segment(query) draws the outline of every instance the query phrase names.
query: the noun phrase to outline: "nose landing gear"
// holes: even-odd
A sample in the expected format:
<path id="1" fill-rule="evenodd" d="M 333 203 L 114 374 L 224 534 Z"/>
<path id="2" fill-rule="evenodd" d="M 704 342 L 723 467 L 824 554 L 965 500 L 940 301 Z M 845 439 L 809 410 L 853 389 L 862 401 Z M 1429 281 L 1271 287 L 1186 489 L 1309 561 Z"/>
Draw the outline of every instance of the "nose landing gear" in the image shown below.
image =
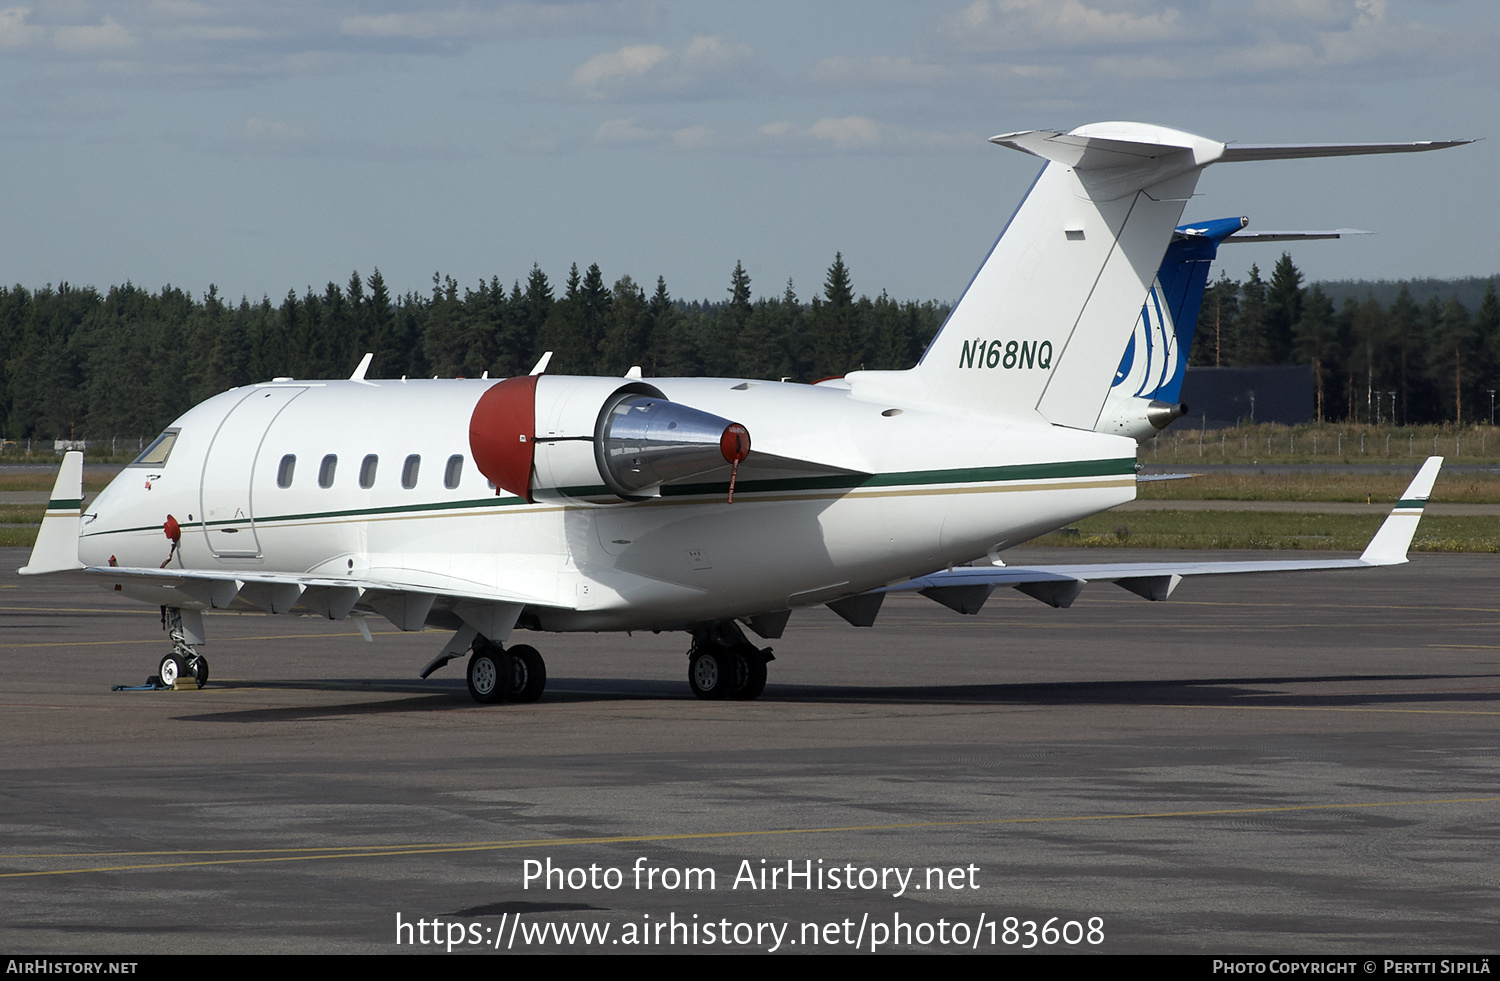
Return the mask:
<path id="1" fill-rule="evenodd" d="M 173 688 L 179 679 L 185 676 L 191 676 L 199 689 L 204 687 L 210 677 L 207 659 L 196 650 L 189 641 L 188 632 L 185 628 L 181 612 L 178 608 L 164 607 L 163 612 L 164 622 L 173 643 L 173 651 L 162 659 L 159 666 L 159 679 L 163 688 Z"/>

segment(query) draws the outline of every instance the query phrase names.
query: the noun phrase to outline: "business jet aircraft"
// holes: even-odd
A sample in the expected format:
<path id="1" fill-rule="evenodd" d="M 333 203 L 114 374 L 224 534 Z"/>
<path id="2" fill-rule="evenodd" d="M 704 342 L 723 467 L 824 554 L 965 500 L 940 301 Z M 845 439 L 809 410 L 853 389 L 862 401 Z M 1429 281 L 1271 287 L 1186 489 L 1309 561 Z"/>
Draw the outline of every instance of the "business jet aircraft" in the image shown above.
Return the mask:
<path id="1" fill-rule="evenodd" d="M 770 652 L 746 640 L 741 623 L 765 639 L 779 638 L 792 610 L 823 603 L 857 626 L 871 625 L 887 592 L 913 589 L 961 613 L 973 613 L 1003 584 L 1057 607 L 1068 606 L 1090 580 L 1112 581 L 1150 600 L 1166 599 L 1185 575 L 1368 567 L 1402 563 L 1441 460 L 1430 459 L 1359 559 L 1004 567 L 1002 550 L 1135 497 L 1135 440 L 1097 430 L 1130 333 L 1201 171 L 1212 163 L 1426 150 L 1456 143 L 1231 145 L 1144 123 L 1102 123 L 1069 132 L 1024 131 L 992 139 L 1047 160 L 1038 178 L 919 364 L 905 371 L 860 371 L 814 386 L 745 379 L 641 379 L 532 374 L 503 380 L 368 380 L 369 355 L 348 381 L 275 380 L 216 395 L 179 418 L 82 513 L 81 454 L 66 454 L 29 564 L 20 572 L 89 578 L 164 609 L 174 647 L 159 665 L 164 684 L 188 673 L 205 682 L 203 611 L 233 608 L 343 616 L 379 614 L 406 631 L 434 625 L 454 632 L 421 676 L 468 652 L 468 687 L 477 701 L 536 700 L 545 685 L 545 662 L 530 645 L 504 646 L 515 631 L 681 630 L 692 634 L 688 681 L 700 698 L 755 698 L 763 689 Z"/>

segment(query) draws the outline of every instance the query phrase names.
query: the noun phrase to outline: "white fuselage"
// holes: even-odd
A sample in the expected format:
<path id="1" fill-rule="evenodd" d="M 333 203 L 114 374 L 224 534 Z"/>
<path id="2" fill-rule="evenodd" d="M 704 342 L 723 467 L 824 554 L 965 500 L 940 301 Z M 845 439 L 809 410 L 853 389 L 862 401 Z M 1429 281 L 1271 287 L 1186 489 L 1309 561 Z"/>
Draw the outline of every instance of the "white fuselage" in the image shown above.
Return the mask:
<path id="1" fill-rule="evenodd" d="M 493 380 L 278 381 L 231 390 L 195 407 L 173 424 L 178 439 L 164 465 L 128 467 L 85 511 L 79 555 L 85 565 L 159 566 L 171 551 L 161 527 L 170 514 L 183 530 L 171 567 L 208 571 L 306 574 L 354 581 L 389 580 L 432 591 L 525 598 L 523 625 L 551 630 L 668 629 L 822 603 L 975 559 L 1134 498 L 1134 441 L 1035 421 L 863 400 L 846 388 L 732 379 L 652 379 L 670 400 L 741 423 L 751 434 L 754 452 L 818 467 L 818 472 L 747 466 L 731 504 L 726 501 L 729 468 L 638 502 L 593 506 L 553 501 L 531 504 L 490 484 L 473 463 L 467 428 L 476 403 Z"/>

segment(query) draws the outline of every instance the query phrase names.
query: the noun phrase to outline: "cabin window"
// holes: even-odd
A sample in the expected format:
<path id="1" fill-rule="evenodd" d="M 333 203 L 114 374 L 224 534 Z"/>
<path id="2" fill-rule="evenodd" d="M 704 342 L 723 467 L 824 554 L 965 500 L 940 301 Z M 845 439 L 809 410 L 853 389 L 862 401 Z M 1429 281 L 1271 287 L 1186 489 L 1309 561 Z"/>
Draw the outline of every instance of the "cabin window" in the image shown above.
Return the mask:
<path id="1" fill-rule="evenodd" d="M 295 454 L 287 454 L 282 457 L 277 472 L 277 483 L 280 488 L 289 488 L 292 484 L 296 460 Z"/>
<path id="2" fill-rule="evenodd" d="M 405 460 L 403 467 L 401 481 L 404 489 L 414 489 L 417 483 L 420 464 L 420 455 L 413 454 L 408 456 Z"/>
<path id="3" fill-rule="evenodd" d="M 362 489 L 369 489 L 374 486 L 378 464 L 378 456 L 373 453 L 364 457 L 360 468 L 359 479 L 359 484 Z"/>
<path id="4" fill-rule="evenodd" d="M 165 464 L 175 444 L 180 430 L 174 429 L 168 429 L 161 434 L 147 446 L 130 466 L 149 466 L 158 467 Z"/>
<path id="5" fill-rule="evenodd" d="M 460 483 L 464 459 L 462 455 L 452 455 L 447 461 L 444 478 L 445 487 L 449 489 L 456 489 Z"/>
<path id="6" fill-rule="evenodd" d="M 320 487 L 325 489 L 331 487 L 334 481 L 337 464 L 337 456 L 333 454 L 324 455 L 320 465 L 318 481 Z"/>

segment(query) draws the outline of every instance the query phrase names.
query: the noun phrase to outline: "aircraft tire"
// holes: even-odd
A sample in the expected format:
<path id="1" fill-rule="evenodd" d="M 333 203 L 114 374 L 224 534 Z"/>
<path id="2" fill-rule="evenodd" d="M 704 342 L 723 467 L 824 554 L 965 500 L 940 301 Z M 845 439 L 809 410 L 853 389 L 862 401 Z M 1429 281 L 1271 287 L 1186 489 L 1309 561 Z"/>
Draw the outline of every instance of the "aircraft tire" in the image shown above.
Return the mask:
<path id="1" fill-rule="evenodd" d="M 729 649 L 716 647 L 695 652 L 689 661 L 689 682 L 694 694 L 703 700 L 720 700 L 730 697 L 736 675 L 736 655 Z"/>
<path id="2" fill-rule="evenodd" d="M 732 651 L 735 662 L 735 683 L 731 696 L 734 700 L 753 700 L 759 697 L 763 691 L 767 680 L 767 661 L 761 651 L 748 643 L 736 645 Z"/>
<path id="3" fill-rule="evenodd" d="M 191 663 L 191 670 L 196 682 L 197 688 L 202 689 L 207 684 L 209 677 L 209 666 L 206 658 L 199 654 Z"/>
<path id="4" fill-rule="evenodd" d="M 510 648 L 508 652 L 512 659 L 513 685 L 511 693 L 511 700 L 518 703 L 529 703 L 537 701 L 543 693 L 547 679 L 544 659 L 536 649 L 528 645 L 517 645 Z"/>
<path id="5" fill-rule="evenodd" d="M 502 661 L 507 660 L 504 655 L 493 648 L 476 648 L 470 657 L 466 674 L 467 683 L 471 695 L 477 703 L 488 704 L 503 700 L 506 688 L 501 684 L 502 672 L 501 667 Z"/>
<path id="6" fill-rule="evenodd" d="M 176 682 L 184 672 L 183 661 L 174 654 L 169 654 L 162 659 L 159 668 L 159 676 L 162 686 L 166 688 L 173 688 Z"/>

